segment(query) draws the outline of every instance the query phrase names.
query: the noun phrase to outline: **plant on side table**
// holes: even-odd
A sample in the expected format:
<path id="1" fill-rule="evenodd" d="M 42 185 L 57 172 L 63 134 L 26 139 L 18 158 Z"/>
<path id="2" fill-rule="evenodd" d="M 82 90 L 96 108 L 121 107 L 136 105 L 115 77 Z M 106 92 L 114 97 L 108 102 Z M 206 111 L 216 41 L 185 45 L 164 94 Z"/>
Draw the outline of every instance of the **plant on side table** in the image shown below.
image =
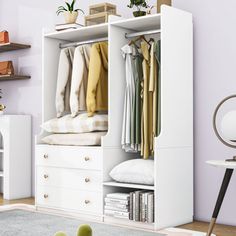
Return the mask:
<path id="1" fill-rule="evenodd" d="M 76 21 L 78 17 L 78 13 L 79 11 L 83 13 L 84 15 L 84 11 L 82 9 L 78 8 L 75 9 L 75 6 L 76 0 L 74 0 L 70 3 L 66 2 L 65 1 L 66 7 L 62 6 L 59 6 L 57 12 L 56 11 L 57 15 L 58 15 L 62 13 L 64 13 L 65 20 L 67 24 L 71 24 L 76 23 Z"/>
<path id="2" fill-rule="evenodd" d="M 148 13 L 145 11 L 141 9 L 145 8 L 145 9 L 149 8 L 148 4 L 147 4 L 146 0 L 130 0 L 130 4 L 126 6 L 130 8 L 136 7 L 137 9 L 137 10 L 133 12 L 134 17 L 137 17 L 144 16 Z"/>

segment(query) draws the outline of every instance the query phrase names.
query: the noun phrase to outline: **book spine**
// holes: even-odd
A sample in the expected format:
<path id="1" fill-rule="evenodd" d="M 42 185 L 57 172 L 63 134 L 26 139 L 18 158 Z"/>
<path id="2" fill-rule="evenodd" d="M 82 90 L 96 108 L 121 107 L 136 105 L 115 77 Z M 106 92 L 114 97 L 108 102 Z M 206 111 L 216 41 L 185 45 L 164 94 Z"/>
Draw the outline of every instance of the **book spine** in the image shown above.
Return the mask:
<path id="1" fill-rule="evenodd" d="M 125 210 L 129 208 L 127 204 L 123 204 L 113 203 L 106 202 L 106 206 L 120 208 L 118 209 Z"/>
<path id="2" fill-rule="evenodd" d="M 151 193 L 147 195 L 147 203 L 148 207 L 147 208 L 147 222 L 150 223 L 154 223 L 154 195 L 155 194 Z"/>
<path id="3" fill-rule="evenodd" d="M 121 204 L 128 205 L 129 201 L 127 200 L 122 200 L 109 198 L 105 198 L 105 202 L 112 203 L 116 203 Z"/>
<path id="4" fill-rule="evenodd" d="M 134 220 L 136 221 L 140 221 L 140 192 L 142 191 L 136 191 L 135 194 L 135 211 Z"/>
<path id="5" fill-rule="evenodd" d="M 132 220 L 133 220 L 133 197 L 134 193 L 132 191 L 130 194 L 130 200 L 129 211 L 130 215 L 129 213 L 129 219 Z"/>
<path id="6" fill-rule="evenodd" d="M 105 210 L 111 210 L 123 212 L 129 212 L 129 209 L 128 208 L 124 209 L 122 209 L 118 208 L 105 205 Z"/>
<path id="7" fill-rule="evenodd" d="M 111 194 L 107 194 L 106 196 L 107 198 L 111 198 L 121 200 L 129 200 L 129 196 L 130 198 L 129 194 L 122 194 L 118 193 L 114 194 L 115 193 Z"/>
<path id="8" fill-rule="evenodd" d="M 128 213 L 124 212 L 109 210 L 105 210 L 105 215 L 114 216 L 116 216 L 129 217 L 129 213 L 127 212 Z"/>

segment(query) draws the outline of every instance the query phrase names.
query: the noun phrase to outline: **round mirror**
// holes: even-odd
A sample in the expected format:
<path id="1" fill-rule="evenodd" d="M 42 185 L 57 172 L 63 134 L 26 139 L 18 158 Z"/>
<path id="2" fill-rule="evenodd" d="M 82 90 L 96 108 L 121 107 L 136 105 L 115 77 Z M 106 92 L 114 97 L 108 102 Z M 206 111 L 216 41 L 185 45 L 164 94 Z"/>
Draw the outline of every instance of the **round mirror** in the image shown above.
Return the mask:
<path id="1" fill-rule="evenodd" d="M 213 121 L 213 125 L 215 133 L 222 143 L 232 148 L 236 148 L 236 95 L 232 95 L 228 97 L 227 97 L 220 102 L 216 109 L 214 113 Z"/>

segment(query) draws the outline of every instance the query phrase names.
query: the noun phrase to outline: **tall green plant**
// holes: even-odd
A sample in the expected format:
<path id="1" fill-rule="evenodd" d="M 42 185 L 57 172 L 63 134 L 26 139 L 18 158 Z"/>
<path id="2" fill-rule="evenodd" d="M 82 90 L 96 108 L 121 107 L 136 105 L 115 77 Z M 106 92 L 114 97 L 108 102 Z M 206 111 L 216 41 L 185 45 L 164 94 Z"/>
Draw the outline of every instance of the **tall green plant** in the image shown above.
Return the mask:
<path id="1" fill-rule="evenodd" d="M 130 4 L 128 5 L 127 6 L 127 7 L 132 8 L 135 6 L 139 12 L 140 10 L 141 12 L 142 8 L 149 8 L 149 6 L 146 1 L 147 0 L 130 0 Z"/>
<path id="2" fill-rule="evenodd" d="M 84 11 L 81 9 L 80 8 L 74 9 L 75 7 L 76 0 L 72 0 L 71 4 L 67 2 L 65 2 L 66 6 L 67 7 L 61 6 L 59 6 L 57 12 L 56 12 L 58 16 L 61 12 L 62 13 L 68 11 L 72 13 L 72 12 L 77 11 L 75 12 L 81 11 L 84 15 Z"/>

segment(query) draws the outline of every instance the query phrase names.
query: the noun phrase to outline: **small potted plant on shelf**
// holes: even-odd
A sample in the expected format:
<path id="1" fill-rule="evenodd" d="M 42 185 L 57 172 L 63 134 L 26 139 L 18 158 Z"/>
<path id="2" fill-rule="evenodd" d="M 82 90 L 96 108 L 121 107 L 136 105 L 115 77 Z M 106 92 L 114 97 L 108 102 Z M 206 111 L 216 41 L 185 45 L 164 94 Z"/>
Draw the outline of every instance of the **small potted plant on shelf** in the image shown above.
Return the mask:
<path id="1" fill-rule="evenodd" d="M 130 0 L 130 4 L 127 6 L 130 8 L 136 7 L 137 9 L 137 10 L 133 12 L 134 17 L 137 17 L 144 16 L 148 13 L 145 11 L 141 9 L 145 8 L 145 9 L 149 8 L 148 4 L 147 4 L 146 0 Z"/>
<path id="2" fill-rule="evenodd" d="M 57 11 L 57 15 L 62 14 L 60 13 L 64 13 L 65 20 L 67 24 L 71 24 L 76 23 L 76 21 L 78 17 L 78 13 L 79 11 L 83 13 L 84 15 L 84 11 L 82 9 L 78 8 L 75 9 L 75 6 L 76 0 L 74 0 L 70 3 L 66 2 L 65 1 L 66 7 L 62 6 L 59 6 Z"/>

